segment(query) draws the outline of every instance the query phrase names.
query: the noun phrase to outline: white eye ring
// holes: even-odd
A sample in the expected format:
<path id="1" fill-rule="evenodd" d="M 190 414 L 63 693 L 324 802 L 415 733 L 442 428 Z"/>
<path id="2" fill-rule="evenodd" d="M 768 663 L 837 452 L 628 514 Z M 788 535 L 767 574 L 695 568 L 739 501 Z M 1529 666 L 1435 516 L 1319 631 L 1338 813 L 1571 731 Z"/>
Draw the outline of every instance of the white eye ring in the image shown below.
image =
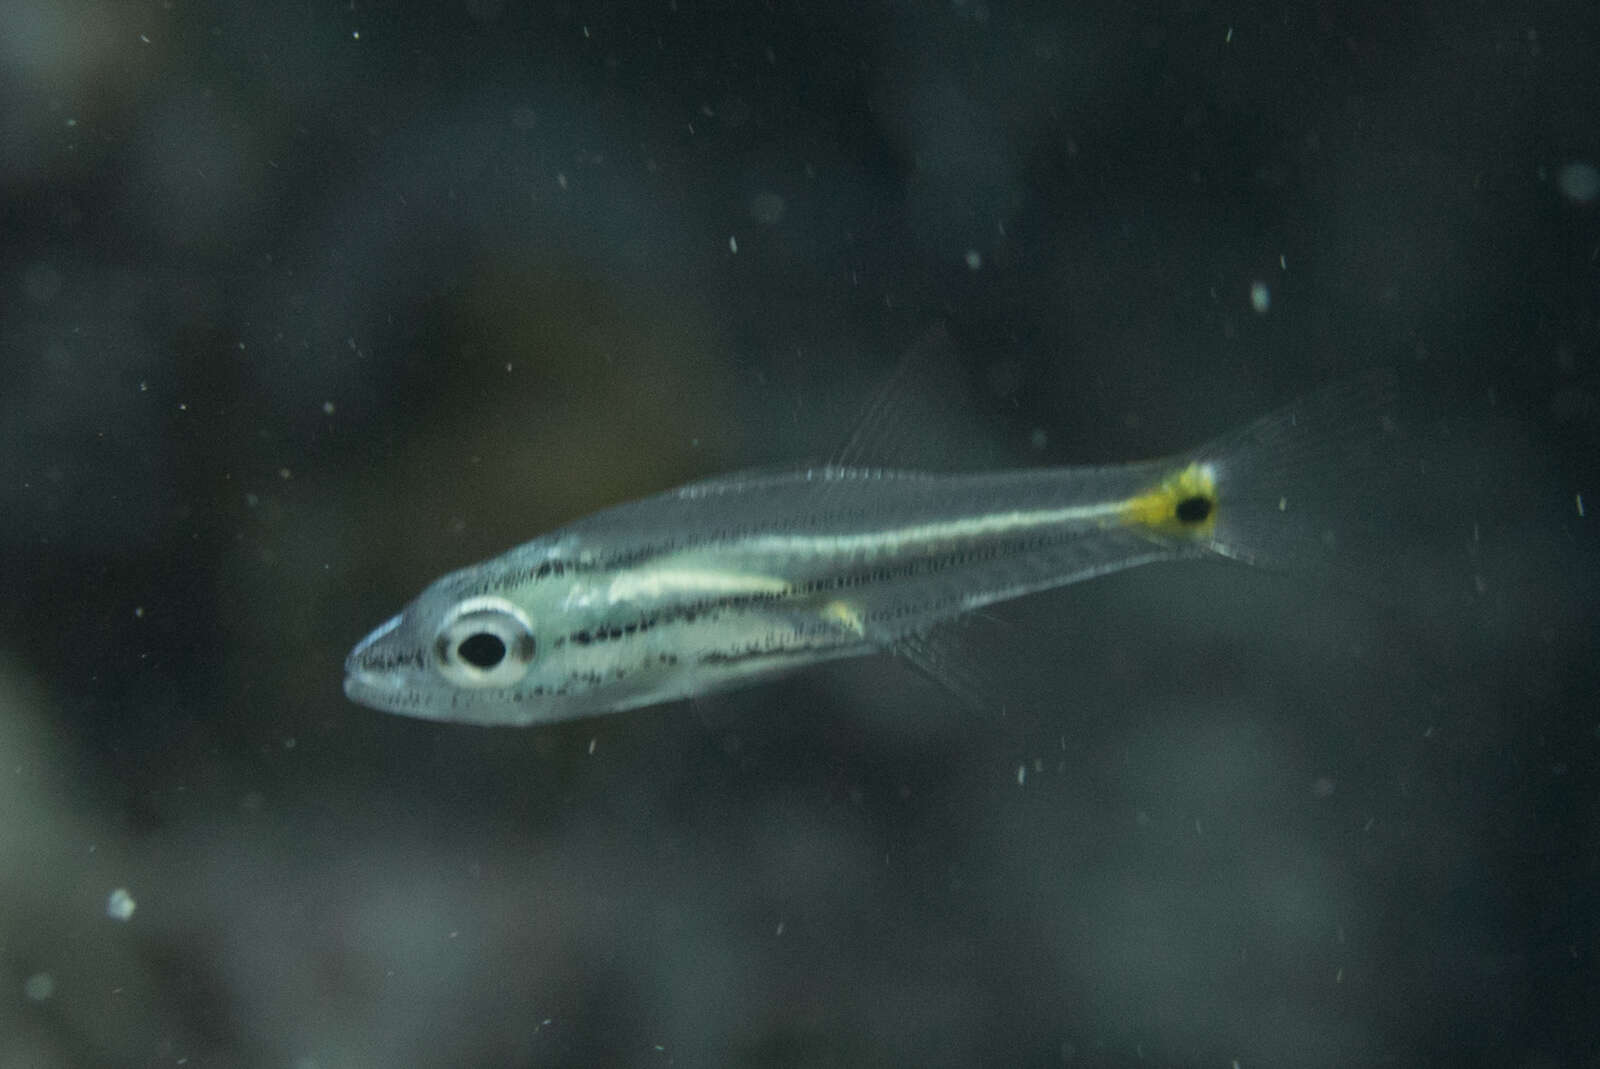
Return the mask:
<path id="1" fill-rule="evenodd" d="M 466 598 L 446 614 L 437 632 L 433 648 L 436 665 L 443 676 L 453 684 L 470 687 L 502 687 L 516 683 L 525 675 L 535 655 L 536 645 L 531 623 L 521 609 L 505 599 L 489 596 Z"/>

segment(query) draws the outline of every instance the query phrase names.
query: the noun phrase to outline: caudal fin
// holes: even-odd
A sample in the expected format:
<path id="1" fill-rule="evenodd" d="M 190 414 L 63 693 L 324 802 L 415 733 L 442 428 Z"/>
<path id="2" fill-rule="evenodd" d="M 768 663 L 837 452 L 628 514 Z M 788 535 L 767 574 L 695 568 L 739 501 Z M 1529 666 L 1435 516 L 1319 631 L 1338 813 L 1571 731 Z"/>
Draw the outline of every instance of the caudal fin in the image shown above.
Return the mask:
<path id="1" fill-rule="evenodd" d="M 1394 408 L 1395 376 L 1383 369 L 1344 380 L 1298 400 L 1196 450 L 1192 461 L 1214 477 L 1214 499 L 1203 541 L 1213 552 L 1255 565 L 1281 567 L 1330 564 L 1360 549 L 1380 528 L 1392 502 L 1392 479 L 1405 464 Z"/>

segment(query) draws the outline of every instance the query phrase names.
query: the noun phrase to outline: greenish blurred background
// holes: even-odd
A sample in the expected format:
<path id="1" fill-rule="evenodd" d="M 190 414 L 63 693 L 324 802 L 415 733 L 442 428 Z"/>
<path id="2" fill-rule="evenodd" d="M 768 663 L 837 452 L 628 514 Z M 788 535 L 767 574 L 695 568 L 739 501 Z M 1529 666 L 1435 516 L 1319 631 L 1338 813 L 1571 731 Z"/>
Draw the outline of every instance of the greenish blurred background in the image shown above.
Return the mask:
<path id="1" fill-rule="evenodd" d="M 1600 16 L 1593 5 L 863 3 L 325 2 L 0 1 L 0 1066 L 893 1065 L 1587 1065 L 1600 1056 L 1600 619 L 1600 433 Z M 974 662 L 989 667 L 994 709 L 975 711 L 888 658 L 828 667 L 747 692 L 548 728 L 495 732 L 395 719 L 346 703 L 339 688 L 345 651 L 432 579 L 595 509 L 719 471 L 828 457 L 900 355 L 935 322 L 947 323 L 965 378 L 959 430 L 928 427 L 930 455 L 968 437 L 1023 464 L 1142 458 L 1194 444 L 1342 375 L 1394 366 L 1436 479 L 1391 506 L 1352 561 L 1355 583 L 1205 564 L 1134 571 L 1006 606 L 970 630 Z"/>

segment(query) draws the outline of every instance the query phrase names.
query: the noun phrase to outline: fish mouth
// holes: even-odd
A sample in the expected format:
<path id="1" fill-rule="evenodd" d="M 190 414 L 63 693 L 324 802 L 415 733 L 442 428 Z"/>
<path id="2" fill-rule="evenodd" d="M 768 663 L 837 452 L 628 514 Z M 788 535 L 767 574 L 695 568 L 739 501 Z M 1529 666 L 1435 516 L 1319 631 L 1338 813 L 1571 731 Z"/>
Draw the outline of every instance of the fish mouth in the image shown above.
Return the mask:
<path id="1" fill-rule="evenodd" d="M 352 649 L 345 662 L 345 668 L 347 673 L 361 668 L 358 663 L 369 650 L 398 628 L 402 622 L 403 614 L 397 614 L 373 630 Z"/>
<path id="2" fill-rule="evenodd" d="M 396 665 L 394 657 L 375 653 L 375 649 L 400 626 L 404 614 L 397 614 L 373 630 L 354 647 L 345 660 L 343 689 L 349 699 L 363 705 L 382 710 L 391 709 L 398 693 L 403 692 L 405 669 Z"/>

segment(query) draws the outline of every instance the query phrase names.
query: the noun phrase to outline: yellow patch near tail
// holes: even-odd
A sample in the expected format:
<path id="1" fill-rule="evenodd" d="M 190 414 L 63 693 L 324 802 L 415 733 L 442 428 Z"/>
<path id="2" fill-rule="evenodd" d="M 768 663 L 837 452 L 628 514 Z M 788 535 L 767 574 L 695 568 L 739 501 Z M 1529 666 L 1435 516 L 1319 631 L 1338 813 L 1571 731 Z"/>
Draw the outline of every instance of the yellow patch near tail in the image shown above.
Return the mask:
<path id="1" fill-rule="evenodd" d="M 1144 527 L 1165 534 L 1181 534 L 1203 537 L 1209 536 L 1215 530 L 1218 508 L 1215 470 L 1209 463 L 1190 463 L 1146 491 L 1127 500 L 1120 508 L 1119 516 L 1124 525 Z"/>

